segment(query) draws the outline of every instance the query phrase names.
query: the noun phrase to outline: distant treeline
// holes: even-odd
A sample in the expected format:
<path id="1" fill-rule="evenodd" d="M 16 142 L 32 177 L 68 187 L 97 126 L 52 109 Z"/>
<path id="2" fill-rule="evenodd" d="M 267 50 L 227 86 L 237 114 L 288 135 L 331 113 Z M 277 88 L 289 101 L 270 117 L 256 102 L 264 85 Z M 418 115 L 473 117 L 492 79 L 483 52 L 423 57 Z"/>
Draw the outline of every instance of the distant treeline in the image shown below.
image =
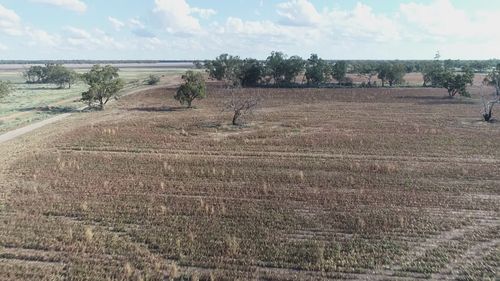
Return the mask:
<path id="1" fill-rule="evenodd" d="M 93 65 L 98 64 L 145 64 L 168 63 L 188 63 L 199 64 L 207 61 L 197 60 L 0 60 L 0 64 L 25 64 L 29 65 L 64 64 L 89 64 Z M 425 66 L 434 61 L 432 60 L 331 60 L 325 59 L 326 62 L 333 63 L 342 61 L 351 66 L 356 65 L 379 65 L 384 62 L 401 64 L 405 65 L 407 72 L 421 72 Z M 487 60 L 443 60 L 445 67 L 458 69 L 469 68 L 477 72 L 486 72 L 494 68 L 500 63 L 500 59 L 491 59 Z M 261 62 L 265 62 L 265 60 L 258 60 Z M 349 71 L 353 69 L 350 67 Z"/>
<path id="2" fill-rule="evenodd" d="M 0 64 L 29 64 L 27 65 L 35 64 L 39 65 L 52 64 L 93 64 L 91 65 L 100 64 L 143 64 L 166 63 L 193 63 L 196 61 L 188 60 L 0 60 Z"/>

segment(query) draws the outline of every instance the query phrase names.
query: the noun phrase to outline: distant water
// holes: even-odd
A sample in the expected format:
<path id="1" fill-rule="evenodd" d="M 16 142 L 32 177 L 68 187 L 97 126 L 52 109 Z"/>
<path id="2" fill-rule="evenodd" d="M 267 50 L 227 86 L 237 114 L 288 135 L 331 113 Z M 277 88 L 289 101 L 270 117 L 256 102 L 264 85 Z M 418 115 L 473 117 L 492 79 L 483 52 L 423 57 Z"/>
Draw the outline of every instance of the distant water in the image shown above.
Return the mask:
<path id="1" fill-rule="evenodd" d="M 110 64 L 119 68 L 167 68 L 178 69 L 193 68 L 194 64 L 191 62 L 163 62 L 159 63 L 124 63 Z M 37 64 L 0 64 L 0 70 L 21 70 L 25 69 Z M 63 64 L 67 67 L 75 69 L 86 69 L 91 68 L 94 64 Z M 107 63 L 102 63 L 103 65 L 107 65 Z"/>

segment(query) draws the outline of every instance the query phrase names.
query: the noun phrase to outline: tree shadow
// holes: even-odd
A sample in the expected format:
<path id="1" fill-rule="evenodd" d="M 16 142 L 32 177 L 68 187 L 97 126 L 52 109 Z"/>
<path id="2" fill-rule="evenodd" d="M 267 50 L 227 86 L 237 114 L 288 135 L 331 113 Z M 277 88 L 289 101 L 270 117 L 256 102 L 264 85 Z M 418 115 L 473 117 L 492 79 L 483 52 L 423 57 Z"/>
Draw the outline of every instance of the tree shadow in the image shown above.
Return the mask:
<path id="1" fill-rule="evenodd" d="M 164 112 L 183 111 L 187 109 L 184 107 L 174 107 L 162 106 L 160 107 L 139 107 L 129 108 L 126 110 L 131 111 L 150 112 Z"/>
<path id="2" fill-rule="evenodd" d="M 34 111 L 46 113 L 51 114 L 55 114 L 72 113 L 79 112 L 79 110 L 75 108 L 71 107 L 63 106 L 41 106 L 37 107 L 33 107 L 23 108 L 17 111 L 23 112 L 27 112 Z"/>
<path id="3" fill-rule="evenodd" d="M 36 91 L 41 90 L 39 91 L 44 90 L 61 90 L 68 89 L 68 88 L 52 87 L 44 87 L 38 86 L 40 87 L 31 87 L 25 88 L 25 90 L 29 90 Z"/>

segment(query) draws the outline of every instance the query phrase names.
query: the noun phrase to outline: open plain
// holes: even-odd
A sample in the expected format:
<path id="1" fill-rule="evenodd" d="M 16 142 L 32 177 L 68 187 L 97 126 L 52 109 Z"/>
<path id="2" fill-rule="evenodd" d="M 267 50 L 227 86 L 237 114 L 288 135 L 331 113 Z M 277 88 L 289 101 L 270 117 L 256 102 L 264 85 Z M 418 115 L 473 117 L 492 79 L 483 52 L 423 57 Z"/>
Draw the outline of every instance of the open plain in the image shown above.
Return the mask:
<path id="1" fill-rule="evenodd" d="M 414 280 L 418 278 L 445 280 L 498 280 L 500 256 L 500 124 L 480 122 L 477 89 L 472 89 L 473 98 L 445 99 L 446 91 L 437 89 L 245 89 L 240 95 L 259 96 L 261 105 L 242 127 L 229 126 L 231 115 L 220 109 L 228 93 L 217 84 L 210 84 L 207 99 L 196 102 L 194 110 L 181 109 L 172 98 L 176 88 L 153 89 L 123 98 L 104 111 L 79 114 L 0 147 L 2 162 L 0 194 L 0 280 L 318 280 L 341 279 L 364 280 Z"/>

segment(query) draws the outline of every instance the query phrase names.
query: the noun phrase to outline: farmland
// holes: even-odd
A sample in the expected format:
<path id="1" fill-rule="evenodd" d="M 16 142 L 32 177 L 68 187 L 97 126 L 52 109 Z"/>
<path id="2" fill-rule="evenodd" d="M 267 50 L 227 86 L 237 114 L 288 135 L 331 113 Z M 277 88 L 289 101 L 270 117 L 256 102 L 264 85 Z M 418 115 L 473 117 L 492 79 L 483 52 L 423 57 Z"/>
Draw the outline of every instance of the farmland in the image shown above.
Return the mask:
<path id="1" fill-rule="evenodd" d="M 0 132 L 8 131 L 28 124 L 46 119 L 56 114 L 76 111 L 85 105 L 80 101 L 81 93 L 87 90 L 87 86 L 83 82 L 79 82 L 70 89 L 58 89 L 56 85 L 48 84 L 26 84 L 22 74 L 23 68 L 19 65 L 14 65 L 0 69 L 0 81 L 9 81 L 14 84 L 15 92 L 0 102 Z M 168 66 L 156 67 L 151 66 L 145 67 L 131 65 L 126 68 L 122 68 L 120 73 L 126 84 L 126 86 L 122 93 L 123 94 L 145 87 L 143 82 L 150 74 L 164 76 L 164 81 L 169 80 L 171 76 L 180 74 L 183 69 L 169 68 Z M 72 65 L 81 74 L 89 69 L 76 65 Z"/>
<path id="2" fill-rule="evenodd" d="M 480 122 L 477 87 L 472 87 L 473 98 L 446 99 L 446 90 L 417 88 L 333 89 L 245 89 L 239 95 L 260 97 L 260 107 L 242 127 L 230 126 L 230 116 L 220 108 L 229 95 L 216 83 L 210 84 L 207 99 L 195 102 L 195 110 L 181 109 L 172 98 L 176 88 L 155 89 L 122 98 L 106 111 L 82 113 L 1 149 L 2 165 L 0 208 L 0 279 L 17 280 L 316 280 L 342 279 L 363 280 L 412 280 L 416 278 L 454 280 L 494 280 L 498 278 L 500 259 L 500 143 L 500 124 Z"/>

